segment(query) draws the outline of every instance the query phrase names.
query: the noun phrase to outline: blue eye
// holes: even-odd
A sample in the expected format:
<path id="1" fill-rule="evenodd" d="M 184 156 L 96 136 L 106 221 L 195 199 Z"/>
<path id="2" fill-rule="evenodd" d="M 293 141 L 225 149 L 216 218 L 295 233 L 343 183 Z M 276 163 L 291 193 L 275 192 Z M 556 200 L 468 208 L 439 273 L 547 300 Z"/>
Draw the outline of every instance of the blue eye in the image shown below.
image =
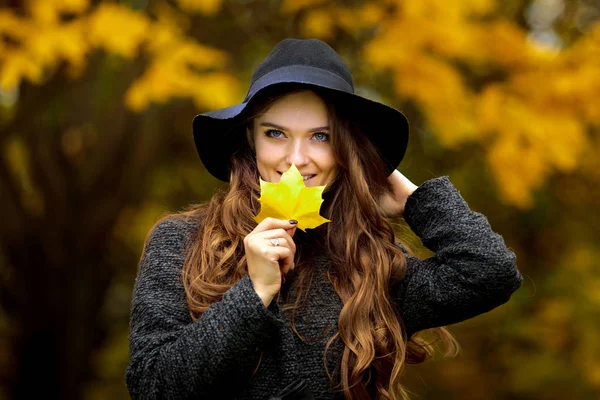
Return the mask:
<path id="1" fill-rule="evenodd" d="M 266 131 L 265 134 L 268 137 L 275 138 L 279 138 L 285 135 L 280 130 L 270 129 Z"/>
<path id="2" fill-rule="evenodd" d="M 329 141 L 329 134 L 324 132 L 318 132 L 313 135 L 313 137 L 318 141 L 325 142 Z"/>

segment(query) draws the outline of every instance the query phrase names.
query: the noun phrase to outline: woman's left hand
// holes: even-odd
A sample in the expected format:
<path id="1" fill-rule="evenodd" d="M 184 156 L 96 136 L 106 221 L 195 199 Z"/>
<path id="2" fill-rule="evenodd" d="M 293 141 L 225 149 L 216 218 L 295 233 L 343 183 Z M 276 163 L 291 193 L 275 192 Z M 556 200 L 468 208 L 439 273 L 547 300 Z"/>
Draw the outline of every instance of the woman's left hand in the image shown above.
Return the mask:
<path id="1" fill-rule="evenodd" d="M 396 169 L 388 178 L 393 192 L 384 194 L 379 200 L 379 204 L 387 217 L 398 217 L 403 215 L 407 198 L 419 187 L 413 183 Z"/>

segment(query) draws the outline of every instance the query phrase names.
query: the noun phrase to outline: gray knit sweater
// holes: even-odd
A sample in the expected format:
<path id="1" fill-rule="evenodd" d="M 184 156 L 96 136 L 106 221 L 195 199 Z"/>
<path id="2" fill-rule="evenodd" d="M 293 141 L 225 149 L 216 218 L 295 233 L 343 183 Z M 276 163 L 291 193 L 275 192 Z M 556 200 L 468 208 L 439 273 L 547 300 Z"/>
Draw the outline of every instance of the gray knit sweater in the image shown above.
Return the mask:
<path id="1" fill-rule="evenodd" d="M 309 288 L 309 299 L 305 307 L 297 312 L 294 324 L 301 335 L 312 340 L 302 341 L 290 328 L 288 315 L 279 308 L 286 299 L 274 300 L 267 309 L 254 290 L 248 274 L 226 292 L 221 301 L 212 304 L 197 322 L 193 322 L 187 309 L 181 274 L 187 246 L 193 239 L 199 223 L 179 218 L 173 218 L 158 224 L 151 233 L 141 260 L 132 300 L 130 328 L 130 363 L 126 372 L 126 383 L 133 399 L 265 399 L 299 378 L 305 378 L 316 399 L 332 399 L 341 397 L 332 391 L 323 363 L 324 346 L 334 331 L 342 305 L 325 274 L 331 263 L 326 254 L 320 255 L 315 262 L 316 276 Z M 456 323 L 489 311 L 508 301 L 511 295 L 522 284 L 522 277 L 516 267 L 516 255 L 507 248 L 501 236 L 493 232 L 484 216 L 471 210 L 446 176 L 424 182 L 407 200 L 404 217 L 410 227 L 435 254 L 424 261 L 407 255 L 407 274 L 391 291 L 409 335 L 424 329 Z M 344 345 L 337 339 L 328 354 L 329 371 L 335 370 Z M 253 374 L 262 349 L 264 353 L 258 370 Z"/>

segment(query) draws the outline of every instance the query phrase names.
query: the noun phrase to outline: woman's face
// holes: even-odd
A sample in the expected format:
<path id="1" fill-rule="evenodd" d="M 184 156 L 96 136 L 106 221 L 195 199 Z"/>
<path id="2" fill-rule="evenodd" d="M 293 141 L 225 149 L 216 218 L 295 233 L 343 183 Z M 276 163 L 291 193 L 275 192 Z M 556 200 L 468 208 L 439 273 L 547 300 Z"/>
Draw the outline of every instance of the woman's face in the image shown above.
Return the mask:
<path id="1" fill-rule="evenodd" d="M 279 182 L 282 173 L 288 170 L 294 163 L 302 175 L 306 186 L 322 186 L 331 183 L 337 174 L 337 165 L 330 142 L 330 132 L 328 112 L 323 100 L 311 91 L 303 91 L 289 94 L 278 99 L 267 109 L 265 113 L 254 119 L 254 143 L 259 174 L 264 181 Z"/>

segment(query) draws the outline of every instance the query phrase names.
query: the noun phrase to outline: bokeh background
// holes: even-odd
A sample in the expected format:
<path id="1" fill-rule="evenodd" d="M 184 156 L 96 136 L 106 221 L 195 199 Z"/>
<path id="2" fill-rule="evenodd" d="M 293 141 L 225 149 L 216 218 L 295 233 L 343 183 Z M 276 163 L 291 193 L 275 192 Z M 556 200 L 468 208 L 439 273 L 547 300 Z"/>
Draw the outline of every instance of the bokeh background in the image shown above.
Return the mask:
<path id="1" fill-rule="evenodd" d="M 128 361 L 128 321 L 131 293 L 145 237 L 158 217 L 208 199 L 220 183 L 205 172 L 192 145 L 191 122 L 194 114 L 242 102 L 252 71 L 273 46 L 285 37 L 316 37 L 329 41 L 353 71 L 358 93 L 405 111 L 411 122 L 411 139 L 400 170 L 416 183 L 447 174 L 475 211 L 482 212 L 515 252 L 525 281 L 509 303 L 477 318 L 449 327 L 463 347 L 460 356 L 407 367 L 406 385 L 422 399 L 600 399 L 600 218 L 600 2 L 596 0 L 390 0 L 337 2 L 318 0 L 120 0 L 0 0 L 0 398 L 30 399 L 39 391 L 47 398 L 76 399 L 128 399 L 123 374 Z"/>

